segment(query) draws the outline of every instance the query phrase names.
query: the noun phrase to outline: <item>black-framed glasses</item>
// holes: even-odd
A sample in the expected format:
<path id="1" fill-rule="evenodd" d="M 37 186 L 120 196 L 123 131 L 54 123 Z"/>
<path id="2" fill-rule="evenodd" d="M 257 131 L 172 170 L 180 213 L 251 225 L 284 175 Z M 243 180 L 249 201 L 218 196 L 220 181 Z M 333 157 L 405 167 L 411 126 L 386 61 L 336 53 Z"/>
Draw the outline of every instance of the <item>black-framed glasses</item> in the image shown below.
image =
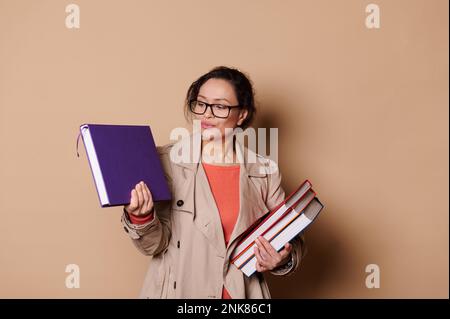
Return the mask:
<path id="1" fill-rule="evenodd" d="M 201 101 L 195 100 L 191 100 L 189 103 L 190 111 L 195 114 L 201 115 L 205 113 L 208 107 L 210 107 L 211 111 L 214 116 L 214 117 L 221 118 L 226 118 L 229 116 L 231 108 L 241 108 L 241 106 L 239 105 L 231 106 L 219 104 L 211 104 Z"/>

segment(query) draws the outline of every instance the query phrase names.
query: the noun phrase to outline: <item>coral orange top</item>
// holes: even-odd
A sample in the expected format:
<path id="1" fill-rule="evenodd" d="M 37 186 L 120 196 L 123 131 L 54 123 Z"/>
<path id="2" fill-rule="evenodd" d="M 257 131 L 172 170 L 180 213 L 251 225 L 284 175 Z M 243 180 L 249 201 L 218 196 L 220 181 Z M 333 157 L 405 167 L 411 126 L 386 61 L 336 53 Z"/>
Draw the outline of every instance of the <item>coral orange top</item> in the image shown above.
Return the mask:
<path id="1" fill-rule="evenodd" d="M 212 193 L 214 197 L 220 216 L 226 245 L 228 245 L 230 238 L 238 217 L 239 211 L 239 185 L 240 167 L 239 165 L 227 166 L 220 166 L 203 163 L 202 164 L 208 179 Z M 222 299 L 231 299 L 231 297 L 225 288 L 223 288 L 222 295 Z"/>

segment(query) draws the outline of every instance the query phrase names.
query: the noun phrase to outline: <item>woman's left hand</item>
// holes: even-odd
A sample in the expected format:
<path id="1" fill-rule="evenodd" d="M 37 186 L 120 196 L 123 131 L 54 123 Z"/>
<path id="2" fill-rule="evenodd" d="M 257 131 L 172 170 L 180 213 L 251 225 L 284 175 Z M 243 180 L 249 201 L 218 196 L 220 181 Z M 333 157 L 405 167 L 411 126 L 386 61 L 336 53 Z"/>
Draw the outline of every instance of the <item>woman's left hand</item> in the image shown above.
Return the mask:
<path id="1" fill-rule="evenodd" d="M 291 256 L 292 245 L 288 242 L 283 249 L 278 253 L 272 245 L 264 237 L 260 236 L 255 240 L 257 245 L 254 249 L 257 261 L 256 262 L 256 271 L 261 272 L 270 271 L 286 263 L 290 260 Z"/>

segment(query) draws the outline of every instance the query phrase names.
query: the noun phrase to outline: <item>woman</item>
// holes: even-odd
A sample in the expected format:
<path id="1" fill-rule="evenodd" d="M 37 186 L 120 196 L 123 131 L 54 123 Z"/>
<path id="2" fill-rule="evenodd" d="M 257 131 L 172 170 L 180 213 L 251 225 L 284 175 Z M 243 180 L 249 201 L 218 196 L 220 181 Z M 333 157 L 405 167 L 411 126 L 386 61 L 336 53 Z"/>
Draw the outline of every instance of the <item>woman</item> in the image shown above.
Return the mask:
<path id="1" fill-rule="evenodd" d="M 258 155 L 256 162 L 249 160 L 251 152 L 235 139 L 229 139 L 229 132 L 236 128 L 246 129 L 251 122 L 255 111 L 254 94 L 251 82 L 240 70 L 224 67 L 217 67 L 202 76 L 192 84 L 187 92 L 185 110 L 191 119 L 201 121 L 202 146 L 193 151 L 193 161 L 172 161 L 171 150 L 184 148 L 190 140 L 185 139 L 158 148 L 162 164 L 173 196 L 171 202 L 153 202 L 150 190 L 142 181 L 131 191 L 131 203 L 124 207 L 122 223 L 138 249 L 144 254 L 152 257 L 141 293 L 141 298 L 271 298 L 263 273 L 269 271 L 276 275 L 289 275 L 298 267 L 304 250 L 302 237 L 298 237 L 278 252 L 264 238 L 260 238 L 255 249 L 257 260 L 257 272 L 248 278 L 230 262 L 230 256 L 245 231 L 257 220 L 284 200 L 285 194 L 280 185 L 281 176 L 278 170 L 268 170 L 268 160 Z M 218 149 L 214 157 L 206 156 L 206 149 Z M 217 138 L 205 139 L 206 135 Z M 209 148 L 205 146 L 213 146 L 218 148 Z"/>

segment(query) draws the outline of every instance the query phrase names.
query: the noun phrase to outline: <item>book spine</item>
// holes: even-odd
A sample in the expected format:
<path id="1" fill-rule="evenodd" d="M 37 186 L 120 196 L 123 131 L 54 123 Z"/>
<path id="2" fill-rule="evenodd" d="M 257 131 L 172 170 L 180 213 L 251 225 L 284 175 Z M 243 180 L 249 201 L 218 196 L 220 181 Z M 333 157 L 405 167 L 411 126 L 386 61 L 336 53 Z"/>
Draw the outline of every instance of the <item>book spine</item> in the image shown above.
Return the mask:
<path id="1" fill-rule="evenodd" d="M 99 200 L 102 207 L 106 207 L 109 203 L 109 199 L 105 183 L 96 151 L 94 142 L 91 134 L 90 125 L 86 124 L 80 127 L 80 131 L 85 148 L 88 160 L 92 175 L 93 176 Z"/>

